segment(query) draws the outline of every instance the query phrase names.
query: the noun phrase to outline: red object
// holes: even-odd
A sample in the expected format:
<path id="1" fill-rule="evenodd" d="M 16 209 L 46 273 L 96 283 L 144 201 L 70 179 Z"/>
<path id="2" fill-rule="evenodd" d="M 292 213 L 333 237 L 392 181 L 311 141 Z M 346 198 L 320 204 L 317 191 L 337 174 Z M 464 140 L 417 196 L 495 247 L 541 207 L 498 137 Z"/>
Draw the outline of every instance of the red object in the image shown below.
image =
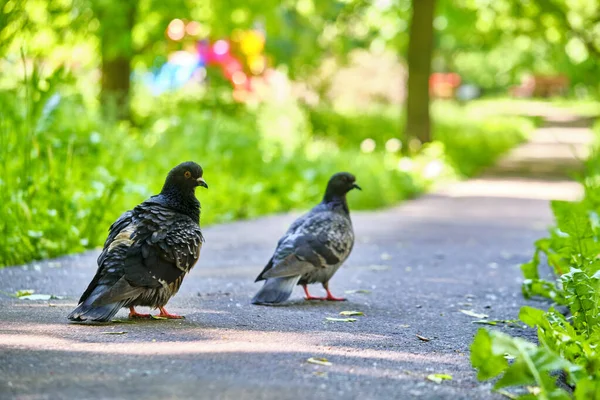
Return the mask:
<path id="1" fill-rule="evenodd" d="M 184 319 L 184 317 L 182 316 L 177 315 L 168 313 L 164 307 L 159 307 L 160 313 L 158 316 L 159 317 L 170 319 Z"/>
<path id="2" fill-rule="evenodd" d="M 454 97 L 455 90 L 459 87 L 461 83 L 461 79 L 459 75 L 455 73 L 432 73 L 429 80 L 430 94 L 435 97 L 446 98 L 450 98 Z"/>
<path id="3" fill-rule="evenodd" d="M 302 284 L 305 293 L 306 295 L 305 299 L 308 300 L 323 300 L 323 298 L 319 297 L 315 297 L 309 294 L 307 286 L 305 283 L 303 286 Z"/>
<path id="4" fill-rule="evenodd" d="M 327 297 L 315 297 L 311 295 L 308 291 L 307 285 L 306 284 L 302 285 L 306 295 L 305 299 L 308 300 L 332 301 L 346 301 L 346 299 L 333 296 L 329 290 L 328 285 L 327 283 L 323 285 L 327 293 Z"/>
<path id="5" fill-rule="evenodd" d="M 152 316 L 149 314 L 141 314 L 135 311 L 135 309 L 132 305 L 131 307 L 129 307 L 130 312 L 129 314 L 129 318 L 134 319 L 142 319 L 149 318 Z"/>

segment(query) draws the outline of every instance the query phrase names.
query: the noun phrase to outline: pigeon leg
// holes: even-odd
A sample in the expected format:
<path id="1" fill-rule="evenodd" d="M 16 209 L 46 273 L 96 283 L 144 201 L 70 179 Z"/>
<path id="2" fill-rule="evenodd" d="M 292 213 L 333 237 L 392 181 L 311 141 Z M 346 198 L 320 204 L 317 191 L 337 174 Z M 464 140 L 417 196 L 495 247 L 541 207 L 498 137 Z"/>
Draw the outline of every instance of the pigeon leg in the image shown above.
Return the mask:
<path id="1" fill-rule="evenodd" d="M 324 282 L 326 283 L 323 283 L 323 287 L 325 288 L 327 295 L 324 300 L 331 301 L 346 301 L 346 298 L 336 297 L 332 295 L 330 291 L 328 286 L 328 282 Z"/>
<path id="2" fill-rule="evenodd" d="M 170 319 L 185 319 L 185 317 L 183 316 L 172 314 L 168 313 L 164 307 L 159 307 L 160 313 L 158 316 L 159 317 Z"/>
<path id="3" fill-rule="evenodd" d="M 309 294 L 307 286 L 305 283 L 303 286 L 302 284 L 305 293 L 306 295 L 305 300 L 324 300 L 324 298 L 319 297 L 315 297 Z"/>
<path id="4" fill-rule="evenodd" d="M 131 319 L 140 319 L 149 318 L 152 316 L 149 314 L 141 314 L 135 311 L 135 309 L 132 305 L 129 309 L 130 310 L 129 317 Z"/>

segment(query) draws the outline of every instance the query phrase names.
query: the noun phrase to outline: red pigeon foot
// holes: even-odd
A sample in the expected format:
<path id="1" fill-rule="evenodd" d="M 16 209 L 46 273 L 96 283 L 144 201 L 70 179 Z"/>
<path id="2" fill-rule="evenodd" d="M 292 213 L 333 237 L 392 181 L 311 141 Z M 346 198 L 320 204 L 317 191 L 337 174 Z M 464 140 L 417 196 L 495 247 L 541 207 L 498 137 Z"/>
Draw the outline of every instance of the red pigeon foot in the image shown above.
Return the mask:
<path id="1" fill-rule="evenodd" d="M 130 311 L 129 316 L 130 319 L 144 319 L 149 318 L 152 316 L 149 314 L 143 314 L 136 312 L 134 307 L 129 307 Z"/>
<path id="2" fill-rule="evenodd" d="M 159 317 L 170 319 L 185 319 L 185 317 L 183 316 L 172 314 L 168 313 L 164 307 L 159 307 L 160 313 L 158 316 Z"/>
<path id="3" fill-rule="evenodd" d="M 325 288 L 327 295 L 325 299 L 325 300 L 330 301 L 346 301 L 346 299 L 345 298 L 337 297 L 333 296 L 329 289 L 328 285 L 328 281 L 323 284 L 324 289 Z"/>
<path id="4" fill-rule="evenodd" d="M 344 301 L 348 300 L 346 298 L 336 297 L 332 295 L 329 291 L 328 289 L 327 291 L 327 295 L 324 299 L 324 300 L 331 301 Z"/>
<path id="5" fill-rule="evenodd" d="M 321 301 L 326 299 L 325 298 L 319 297 L 315 297 L 311 295 L 310 294 L 308 290 L 307 285 L 302 285 L 305 293 L 306 295 L 305 300 L 317 300 Z"/>

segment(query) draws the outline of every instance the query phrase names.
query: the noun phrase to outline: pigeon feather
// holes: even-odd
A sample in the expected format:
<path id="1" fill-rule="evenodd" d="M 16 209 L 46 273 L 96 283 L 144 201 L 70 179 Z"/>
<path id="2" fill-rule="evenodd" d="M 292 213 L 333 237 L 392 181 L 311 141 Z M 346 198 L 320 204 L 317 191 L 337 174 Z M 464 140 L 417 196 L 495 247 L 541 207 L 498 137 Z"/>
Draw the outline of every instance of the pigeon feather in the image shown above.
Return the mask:
<path id="1" fill-rule="evenodd" d="M 194 188 L 199 185 L 206 186 L 202 176 L 202 168 L 196 164 L 189 162 L 179 165 L 171 171 L 160 194 L 152 197 L 132 210 L 126 212 L 110 227 L 108 236 L 98 260 L 98 269 L 93 279 L 79 300 L 79 305 L 67 318 L 76 321 L 92 320 L 97 321 L 109 321 L 121 307 L 147 306 L 154 308 L 163 307 L 179 289 L 185 276 L 197 262 L 204 239 L 199 225 L 200 205 L 194 194 Z"/>
<path id="2" fill-rule="evenodd" d="M 278 242 L 275 252 L 261 273 L 257 276 L 256 281 L 266 280 L 265 284 L 252 300 L 253 304 L 268 304 L 279 303 L 288 299 L 293 289 L 296 284 L 305 285 L 318 282 L 326 285 L 337 270 L 349 256 L 354 244 L 354 233 L 345 194 L 353 188 L 358 187 L 353 176 L 347 173 L 340 173 L 333 176 L 329 181 L 325 195 L 322 201 L 306 214 L 295 220 L 288 230 Z"/>

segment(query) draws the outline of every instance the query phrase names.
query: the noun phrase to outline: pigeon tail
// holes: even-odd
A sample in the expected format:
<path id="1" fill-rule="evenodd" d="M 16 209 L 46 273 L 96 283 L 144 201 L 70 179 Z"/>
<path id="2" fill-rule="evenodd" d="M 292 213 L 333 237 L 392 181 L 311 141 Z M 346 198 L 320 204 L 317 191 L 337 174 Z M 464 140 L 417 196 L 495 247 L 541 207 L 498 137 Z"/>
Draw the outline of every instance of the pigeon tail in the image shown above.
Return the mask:
<path id="1" fill-rule="evenodd" d="M 252 304 L 257 304 L 266 305 L 282 303 L 290 297 L 294 288 L 297 284 L 301 277 L 302 276 L 293 276 L 291 277 L 285 277 L 271 278 L 266 280 L 265 283 L 251 301 Z"/>
<path id="2" fill-rule="evenodd" d="M 85 321 L 89 320 L 97 322 L 109 322 L 115 314 L 124 306 L 125 301 L 119 301 L 114 303 L 99 305 L 95 305 L 93 304 L 99 297 L 103 295 L 108 288 L 104 285 L 99 285 L 92 292 L 83 302 L 79 304 L 77 308 L 70 313 L 67 318 L 72 321 Z"/>

